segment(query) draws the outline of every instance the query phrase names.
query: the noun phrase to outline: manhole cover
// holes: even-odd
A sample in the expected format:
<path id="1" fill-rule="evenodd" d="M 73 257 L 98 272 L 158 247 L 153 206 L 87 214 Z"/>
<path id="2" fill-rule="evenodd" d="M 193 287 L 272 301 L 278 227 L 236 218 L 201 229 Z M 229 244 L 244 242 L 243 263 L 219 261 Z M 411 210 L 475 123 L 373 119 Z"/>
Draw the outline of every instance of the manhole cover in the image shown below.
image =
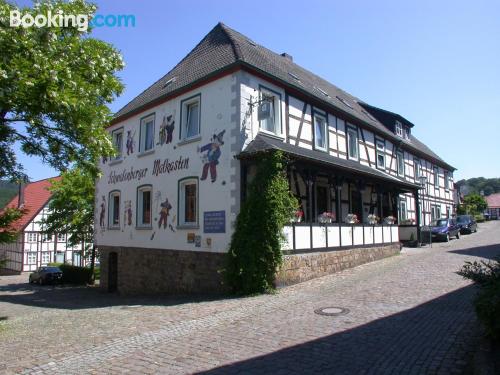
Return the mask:
<path id="1" fill-rule="evenodd" d="M 349 313 L 349 309 L 345 308 L 337 307 L 326 307 L 322 308 L 319 308 L 314 311 L 316 314 L 328 316 L 333 316 L 344 315 L 348 313 Z"/>

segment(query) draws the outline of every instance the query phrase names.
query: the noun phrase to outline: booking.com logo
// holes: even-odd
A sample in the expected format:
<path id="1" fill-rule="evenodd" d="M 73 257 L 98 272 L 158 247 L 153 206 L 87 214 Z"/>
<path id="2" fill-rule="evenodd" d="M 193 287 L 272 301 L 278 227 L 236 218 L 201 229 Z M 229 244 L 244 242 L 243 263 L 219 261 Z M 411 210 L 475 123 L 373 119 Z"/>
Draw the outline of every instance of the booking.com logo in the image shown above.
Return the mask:
<path id="1" fill-rule="evenodd" d="M 10 13 L 10 26 L 27 28 L 32 27 L 75 27 L 80 31 L 87 31 L 89 27 L 135 27 L 136 20 L 134 15 L 98 14 L 91 18 L 85 14 L 64 14 L 61 10 L 57 11 L 53 14 L 50 10 L 45 14 L 39 14 L 34 16 L 28 13 L 24 14 L 17 10 L 12 10 Z"/>

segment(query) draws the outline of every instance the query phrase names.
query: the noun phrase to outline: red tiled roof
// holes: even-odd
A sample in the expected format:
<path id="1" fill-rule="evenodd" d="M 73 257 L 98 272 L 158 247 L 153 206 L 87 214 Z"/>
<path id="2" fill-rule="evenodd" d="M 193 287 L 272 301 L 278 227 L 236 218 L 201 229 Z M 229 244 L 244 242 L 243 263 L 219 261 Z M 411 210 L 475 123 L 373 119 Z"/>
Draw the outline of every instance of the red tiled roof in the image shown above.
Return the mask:
<path id="1" fill-rule="evenodd" d="M 24 208 L 26 209 L 26 213 L 17 221 L 12 225 L 15 230 L 23 230 L 34 218 L 46 204 L 49 200 L 52 194 L 47 190 L 51 185 L 51 180 L 59 180 L 60 176 L 52 178 L 46 179 L 30 183 L 25 186 L 24 195 Z M 19 195 L 17 194 L 6 206 L 5 208 L 18 208 L 18 199 Z"/>
<path id="2" fill-rule="evenodd" d="M 489 208 L 495 208 L 500 207 L 500 193 L 495 193 L 497 194 L 492 194 L 490 195 L 485 197 L 486 200 Z"/>

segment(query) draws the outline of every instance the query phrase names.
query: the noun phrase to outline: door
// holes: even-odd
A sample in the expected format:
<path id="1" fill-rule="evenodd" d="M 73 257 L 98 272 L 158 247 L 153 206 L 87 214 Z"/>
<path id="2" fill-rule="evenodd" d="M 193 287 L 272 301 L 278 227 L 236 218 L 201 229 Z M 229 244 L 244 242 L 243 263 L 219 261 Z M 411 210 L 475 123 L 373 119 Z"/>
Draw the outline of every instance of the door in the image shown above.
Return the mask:
<path id="1" fill-rule="evenodd" d="M 356 190 L 352 190 L 351 193 L 351 211 L 350 213 L 356 214 L 357 217 L 360 222 L 363 220 L 361 202 L 361 194 L 360 192 Z"/>
<path id="2" fill-rule="evenodd" d="M 109 254 L 108 261 L 108 291 L 110 292 L 114 292 L 117 290 L 118 266 L 118 256 L 116 252 L 112 252 Z"/>

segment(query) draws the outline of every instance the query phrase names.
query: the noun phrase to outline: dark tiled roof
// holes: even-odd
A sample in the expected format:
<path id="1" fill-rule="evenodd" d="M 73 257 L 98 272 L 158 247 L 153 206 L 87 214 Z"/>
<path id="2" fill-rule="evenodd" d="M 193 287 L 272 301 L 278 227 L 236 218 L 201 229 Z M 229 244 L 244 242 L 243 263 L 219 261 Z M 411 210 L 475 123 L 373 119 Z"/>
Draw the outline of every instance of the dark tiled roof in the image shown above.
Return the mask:
<path id="1" fill-rule="evenodd" d="M 234 47 L 228 35 L 224 30 L 221 24 L 219 24 L 207 34 L 193 50 L 169 72 L 140 94 L 116 113 L 114 118 L 118 118 L 138 109 L 152 101 L 167 95 L 195 82 L 233 63 L 237 60 L 235 53 Z M 168 85 L 165 84 L 173 79 Z"/>
<path id="2" fill-rule="evenodd" d="M 250 143 L 243 152 L 239 154 L 239 158 L 245 158 L 261 152 L 273 150 L 280 150 L 294 157 L 314 162 L 328 165 L 333 168 L 347 172 L 351 172 L 355 171 L 362 174 L 379 180 L 385 182 L 389 182 L 406 188 L 412 190 L 417 189 L 421 186 L 403 180 L 390 175 L 379 170 L 362 164 L 356 161 L 348 160 L 332 156 L 327 153 L 295 146 L 284 142 L 279 139 L 259 133 Z"/>
<path id="3" fill-rule="evenodd" d="M 322 78 L 298 65 L 288 58 L 274 52 L 254 42 L 247 37 L 219 22 L 189 54 L 167 74 L 117 112 L 115 116 L 115 121 L 121 117 L 141 109 L 144 105 L 172 94 L 184 87 L 189 86 L 204 78 L 235 64 L 240 64 L 248 66 L 274 78 L 334 108 L 348 117 L 357 119 L 390 139 L 399 141 L 392 131 L 366 111 L 360 104 L 360 100 L 344 91 Z M 400 139 L 408 148 L 422 152 L 448 168 L 455 169 L 412 136 L 409 140 Z M 165 87 L 166 82 L 175 77 L 175 81 Z"/>

